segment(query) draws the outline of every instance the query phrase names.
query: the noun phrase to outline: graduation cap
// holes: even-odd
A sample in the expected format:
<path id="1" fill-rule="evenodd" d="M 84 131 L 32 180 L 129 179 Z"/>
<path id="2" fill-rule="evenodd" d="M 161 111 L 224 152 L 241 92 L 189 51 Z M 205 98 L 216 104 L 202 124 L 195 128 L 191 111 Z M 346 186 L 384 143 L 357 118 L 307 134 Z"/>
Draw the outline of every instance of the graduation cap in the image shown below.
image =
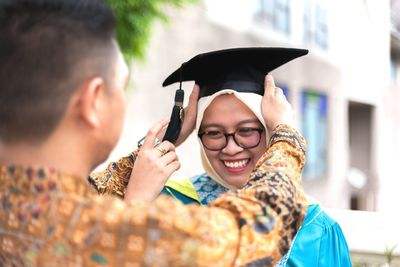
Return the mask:
<path id="1" fill-rule="evenodd" d="M 180 82 L 180 86 L 175 95 L 175 104 L 164 140 L 175 142 L 179 135 L 182 119 L 184 94 L 181 87 L 183 81 L 193 81 L 200 86 L 200 98 L 211 95 L 223 89 L 231 89 L 240 92 L 249 92 L 256 93 L 260 95 L 264 95 L 264 78 L 267 73 L 292 60 L 307 54 L 309 50 L 292 48 L 270 47 L 251 47 L 247 48 L 236 48 L 214 51 L 197 55 L 185 63 L 166 78 L 162 85 L 165 87 L 176 82 Z"/>

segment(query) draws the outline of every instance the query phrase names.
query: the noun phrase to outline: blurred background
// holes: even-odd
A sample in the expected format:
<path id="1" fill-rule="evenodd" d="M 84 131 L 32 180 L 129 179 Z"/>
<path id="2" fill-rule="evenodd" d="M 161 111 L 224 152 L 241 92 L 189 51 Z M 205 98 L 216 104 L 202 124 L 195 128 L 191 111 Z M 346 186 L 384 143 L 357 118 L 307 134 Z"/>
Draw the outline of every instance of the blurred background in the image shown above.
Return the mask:
<path id="1" fill-rule="evenodd" d="M 137 143 L 154 123 L 170 115 L 178 83 L 162 89 L 162 81 L 183 63 L 199 53 L 234 47 L 269 46 L 307 48 L 311 51 L 307 56 L 296 60 L 272 72 L 278 86 L 283 88 L 296 113 L 298 126 L 308 142 L 307 162 L 303 175 L 304 186 L 307 193 L 317 199 L 341 225 L 351 249 L 354 266 L 400 266 L 400 173 L 400 108 L 400 1 L 390 0 L 199 0 L 179 8 L 164 6 L 163 11 L 169 19 L 167 23 L 159 22 L 152 24 L 150 38 L 141 61 L 131 60 L 131 81 L 127 96 L 128 105 L 125 126 L 120 142 L 108 161 L 115 160 L 136 148 Z M 182 166 L 176 177 L 189 177 L 202 172 L 197 136 L 193 136 L 177 150 Z M 184 83 L 187 100 L 194 83 Z"/>

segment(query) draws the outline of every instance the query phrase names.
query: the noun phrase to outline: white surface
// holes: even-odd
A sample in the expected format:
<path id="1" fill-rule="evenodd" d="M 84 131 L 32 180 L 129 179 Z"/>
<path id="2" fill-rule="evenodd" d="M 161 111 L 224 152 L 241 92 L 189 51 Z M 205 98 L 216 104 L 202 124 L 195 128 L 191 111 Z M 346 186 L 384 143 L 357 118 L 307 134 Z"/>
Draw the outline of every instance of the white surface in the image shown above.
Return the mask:
<path id="1" fill-rule="evenodd" d="M 398 214 L 399 213 L 393 214 L 374 212 L 357 211 L 338 209 L 324 209 L 328 214 L 340 224 L 347 241 L 350 250 L 355 252 L 374 253 L 383 254 L 387 248 L 389 249 L 396 245 L 395 254 L 400 256 L 400 218 Z"/>

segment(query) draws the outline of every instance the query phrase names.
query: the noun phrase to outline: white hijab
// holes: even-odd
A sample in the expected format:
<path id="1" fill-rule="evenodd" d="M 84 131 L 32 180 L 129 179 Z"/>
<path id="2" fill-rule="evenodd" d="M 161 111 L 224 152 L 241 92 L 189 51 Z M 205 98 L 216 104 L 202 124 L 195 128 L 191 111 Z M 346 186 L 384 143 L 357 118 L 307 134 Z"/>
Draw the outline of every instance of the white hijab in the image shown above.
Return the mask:
<path id="1" fill-rule="evenodd" d="M 212 95 L 200 98 L 198 102 L 197 114 L 196 125 L 196 130 L 198 134 L 203 117 L 205 111 L 214 99 L 218 96 L 225 94 L 232 94 L 245 104 L 256 116 L 266 130 L 266 126 L 262 114 L 261 110 L 261 106 L 262 96 L 254 93 L 242 92 L 238 92 L 231 89 L 224 89 L 217 92 Z M 215 171 L 206 155 L 204 147 L 199 137 L 198 139 L 200 146 L 201 155 L 202 163 L 203 167 L 207 174 L 215 181 L 220 184 L 229 189 L 234 190 L 239 189 L 234 186 L 229 184 Z M 268 134 L 266 134 L 267 139 Z"/>

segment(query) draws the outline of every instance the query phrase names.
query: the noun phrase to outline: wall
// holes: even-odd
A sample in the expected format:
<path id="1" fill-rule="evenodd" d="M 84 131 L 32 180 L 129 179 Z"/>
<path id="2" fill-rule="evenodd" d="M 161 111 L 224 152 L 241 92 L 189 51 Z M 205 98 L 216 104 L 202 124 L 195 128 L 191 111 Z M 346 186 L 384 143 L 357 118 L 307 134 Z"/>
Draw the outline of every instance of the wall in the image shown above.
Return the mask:
<path id="1" fill-rule="evenodd" d="M 170 10 L 171 22 L 167 25 L 156 24 L 154 28 L 154 34 L 147 51 L 146 63 L 132 62 L 132 88 L 128 94 L 128 105 L 126 121 L 122 139 L 110 159 L 114 159 L 129 152 L 136 147 L 136 143 L 156 121 L 169 116 L 173 103 L 173 96 L 177 85 L 172 85 L 166 88 L 161 88 L 162 81 L 183 62 L 188 60 L 196 54 L 212 50 L 244 46 L 286 46 L 307 47 L 311 50 L 308 56 L 294 61 L 272 73 L 278 83 L 288 85 L 290 92 L 290 100 L 298 116 L 299 125 L 301 120 L 301 92 L 306 88 L 311 88 L 328 96 L 328 142 L 327 155 L 328 167 L 327 174 L 320 179 L 304 182 L 307 192 L 319 199 L 324 206 L 338 208 L 348 208 L 352 189 L 346 180 L 350 159 L 348 116 L 348 106 L 350 101 L 368 104 L 373 107 L 371 126 L 371 171 L 377 191 L 372 193 L 373 203 L 367 209 L 384 208 L 382 203 L 389 204 L 388 198 L 384 199 L 383 182 L 393 175 L 393 160 L 389 161 L 386 155 L 396 156 L 388 152 L 390 145 L 396 138 L 387 123 L 400 123 L 393 118 L 387 116 L 385 97 L 390 99 L 390 94 L 385 93 L 390 81 L 389 48 L 390 39 L 389 24 L 389 1 L 327 1 L 329 12 L 328 28 L 329 32 L 329 49 L 324 51 L 312 44 L 302 44 L 302 1 L 291 1 L 293 14 L 291 22 L 292 34 L 288 36 L 277 33 L 259 24 L 255 24 L 251 14 L 257 1 L 237 1 L 217 0 L 205 2 L 198 6 L 191 6 L 179 11 Z M 183 167 L 176 176 L 187 177 L 202 171 L 196 136 L 191 136 L 188 141 L 177 150 Z M 192 87 L 192 83 L 185 83 L 186 101 Z"/>

